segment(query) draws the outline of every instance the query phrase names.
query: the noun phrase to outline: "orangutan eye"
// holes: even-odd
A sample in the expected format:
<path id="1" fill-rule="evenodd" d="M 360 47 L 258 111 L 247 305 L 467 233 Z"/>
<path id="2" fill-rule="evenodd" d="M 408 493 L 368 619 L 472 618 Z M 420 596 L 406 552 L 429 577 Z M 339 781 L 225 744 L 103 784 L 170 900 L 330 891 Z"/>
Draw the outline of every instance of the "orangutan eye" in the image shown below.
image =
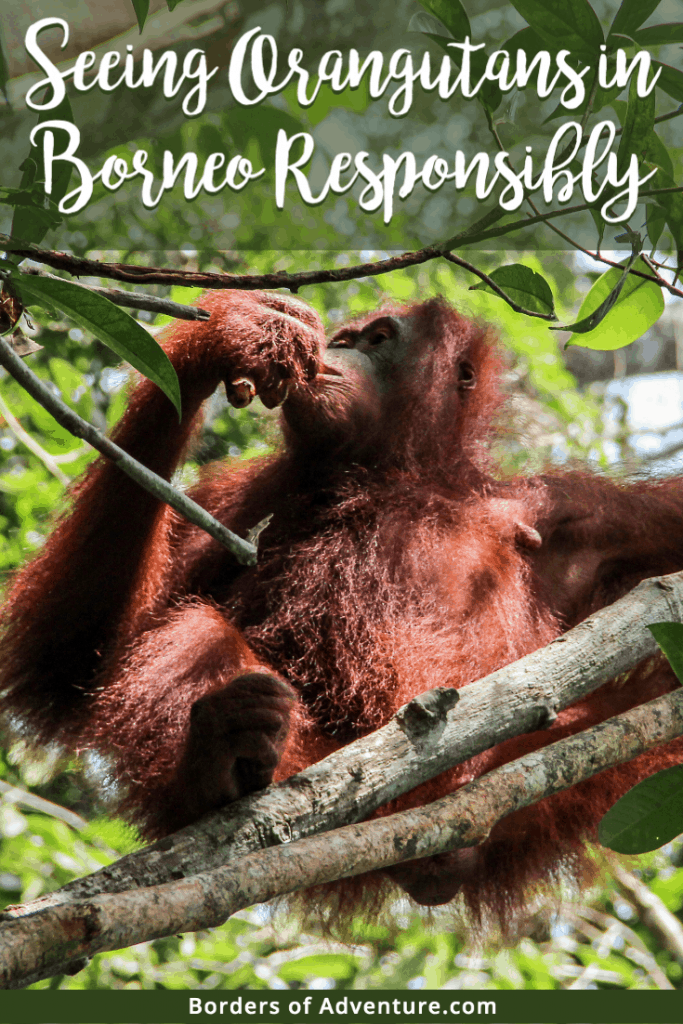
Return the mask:
<path id="1" fill-rule="evenodd" d="M 336 336 L 332 338 L 328 345 L 328 349 L 354 349 L 357 339 L 355 334 L 345 333 Z"/>
<path id="2" fill-rule="evenodd" d="M 389 323 L 385 321 L 369 325 L 366 329 L 367 333 L 366 335 L 367 343 L 371 346 L 376 346 L 390 339 L 394 336 L 394 327 Z"/>

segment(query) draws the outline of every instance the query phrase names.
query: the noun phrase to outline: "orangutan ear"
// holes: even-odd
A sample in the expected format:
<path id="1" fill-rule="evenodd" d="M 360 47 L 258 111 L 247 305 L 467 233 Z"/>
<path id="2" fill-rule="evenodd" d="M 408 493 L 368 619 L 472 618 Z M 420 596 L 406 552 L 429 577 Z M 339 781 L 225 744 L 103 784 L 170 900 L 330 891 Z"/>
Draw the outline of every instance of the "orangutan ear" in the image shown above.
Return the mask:
<path id="1" fill-rule="evenodd" d="M 471 362 L 465 359 L 460 363 L 459 370 L 459 379 L 458 386 L 460 390 L 466 390 L 473 389 L 476 385 L 476 377 L 474 368 Z"/>

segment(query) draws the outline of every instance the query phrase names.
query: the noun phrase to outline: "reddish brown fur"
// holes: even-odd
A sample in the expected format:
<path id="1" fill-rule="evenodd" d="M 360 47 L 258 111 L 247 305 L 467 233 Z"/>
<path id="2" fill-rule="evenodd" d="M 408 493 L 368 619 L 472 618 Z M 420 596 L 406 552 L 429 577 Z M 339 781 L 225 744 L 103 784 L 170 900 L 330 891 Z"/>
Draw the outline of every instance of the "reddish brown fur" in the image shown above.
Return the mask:
<path id="1" fill-rule="evenodd" d="M 284 778 L 359 735 L 380 727 L 406 700 L 436 685 L 464 685 L 538 648 L 650 575 L 683 569 L 683 487 L 680 481 L 626 486 L 580 471 L 496 482 L 486 455 L 492 420 L 500 404 L 498 355 L 486 332 L 437 300 L 391 313 L 411 329 L 410 362 L 389 369 L 384 393 L 345 369 L 344 389 L 324 369 L 323 331 L 314 312 L 296 301 L 261 293 L 225 292 L 201 298 L 214 312 L 208 324 L 176 324 L 167 337 L 167 350 L 179 373 L 185 414 L 180 426 L 167 400 L 146 380 L 139 385 L 115 436 L 132 454 L 168 477 L 180 458 L 202 403 L 219 381 L 251 376 L 267 403 L 281 395 L 283 380 L 291 383 L 285 409 L 285 448 L 272 458 L 213 468 L 193 492 L 194 498 L 241 535 L 271 512 L 274 520 L 262 536 L 258 568 L 242 571 L 232 556 L 100 459 L 74 490 L 73 506 L 37 558 L 16 577 L 6 606 L 3 657 L 5 706 L 35 740 L 106 751 L 122 788 L 121 808 L 150 836 L 159 836 L 196 818 L 202 811 L 266 783 L 270 777 Z M 503 820 L 478 851 L 411 863 L 392 874 L 423 903 L 443 902 L 460 889 L 474 911 L 490 908 L 506 918 L 531 884 L 553 880 L 563 864 L 583 871 L 583 844 L 608 806 L 637 780 L 683 758 L 680 741 Z M 412 792 L 396 806 L 424 803 L 499 765 L 664 692 L 675 684 L 669 669 L 657 662 L 562 712 L 551 729 L 507 742 Z M 368 878 L 332 891 L 339 907 L 376 884 Z M 465 364 L 476 369 L 475 388 L 462 377 Z M 368 316 L 349 328 L 358 332 L 375 321 Z"/>

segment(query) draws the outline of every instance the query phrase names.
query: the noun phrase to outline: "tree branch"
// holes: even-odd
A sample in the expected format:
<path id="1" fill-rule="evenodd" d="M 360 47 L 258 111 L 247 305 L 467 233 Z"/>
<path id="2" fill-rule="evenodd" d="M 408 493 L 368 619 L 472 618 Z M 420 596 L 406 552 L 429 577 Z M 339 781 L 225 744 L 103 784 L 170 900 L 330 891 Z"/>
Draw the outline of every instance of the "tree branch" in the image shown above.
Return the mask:
<path id="1" fill-rule="evenodd" d="M 381 819 L 350 826 L 239 858 L 238 862 L 161 885 L 114 895 L 108 894 L 29 912 L 9 921 L 0 930 L 0 984 L 6 988 L 19 987 L 62 971 L 71 962 L 102 952 L 187 931 L 218 927 L 237 910 L 309 887 L 415 859 L 480 844 L 501 818 L 673 739 L 683 734 L 683 690 L 679 690 L 495 769 L 436 802 Z"/>
<path id="2" fill-rule="evenodd" d="M 349 267 L 293 273 L 281 272 L 258 275 L 235 275 L 213 272 L 198 272 L 176 269 L 150 268 L 128 264 L 106 263 L 32 246 L 20 249 L 17 242 L 0 233 L 0 247 L 21 259 L 29 259 L 78 276 L 94 276 L 138 284 L 159 284 L 216 289 L 235 288 L 249 290 L 287 287 L 293 292 L 306 285 L 341 282 L 367 276 L 375 276 L 426 262 L 441 255 L 441 249 L 429 247 L 413 252 L 407 252 L 385 259 Z"/>
<path id="3" fill-rule="evenodd" d="M 210 312 L 199 307 L 181 304 L 165 298 L 148 294 L 111 288 L 106 288 L 79 282 L 82 287 L 105 297 L 115 304 L 122 307 L 131 308 L 167 315 L 174 318 L 192 321 L 204 321 L 210 319 Z M 25 269 L 24 273 L 40 277 L 50 278 L 54 280 L 64 280 L 58 276 L 30 267 Z"/>
<path id="4" fill-rule="evenodd" d="M 117 464 L 121 470 L 161 501 L 165 502 L 208 533 L 234 554 L 240 564 L 256 564 L 257 550 L 254 545 L 233 533 L 189 497 L 173 488 L 170 483 L 145 467 L 62 402 L 28 367 L 14 351 L 4 338 L 0 336 L 0 363 L 28 393 L 46 409 L 59 423 L 75 436 L 85 441 L 102 454 Z"/>
<path id="5" fill-rule="evenodd" d="M 341 750 L 286 781 L 236 803 L 151 846 L 31 904 L 7 912 L 0 938 L 22 917 L 53 921 L 52 942 L 71 918 L 68 906 L 75 903 L 82 918 L 83 906 L 97 906 L 95 932 L 104 935 L 117 917 L 107 898 L 146 886 L 150 897 L 161 886 L 162 899 L 173 905 L 179 892 L 204 901 L 209 891 L 190 877 L 223 869 L 227 856 L 239 864 L 238 878 L 245 879 L 247 866 L 260 863 L 262 849 L 312 836 L 326 829 L 365 818 L 379 806 L 466 759 L 513 736 L 548 726 L 556 713 L 659 650 L 645 623 L 666 620 L 683 621 L 683 573 L 647 580 L 614 605 L 599 612 L 543 649 L 456 692 L 447 688 L 431 691 L 406 705 L 387 726 Z M 679 692 L 621 718 L 604 737 L 605 724 L 565 741 L 589 774 L 606 768 L 596 750 L 598 741 L 611 751 L 629 748 L 628 759 L 683 732 L 683 695 Z M 496 777 L 502 780 L 492 796 L 483 780 L 477 780 L 477 804 L 484 816 L 463 830 L 462 821 L 448 839 L 468 845 L 485 837 L 495 814 L 502 814 L 555 791 L 554 784 L 574 785 L 573 767 L 551 760 L 538 790 L 517 767 L 504 766 Z M 310 852 L 297 861 L 298 852 L 282 871 L 294 871 L 288 890 L 315 884 L 317 873 L 302 880 L 297 870 L 312 869 Z M 126 893 L 123 914 L 150 923 L 156 895 L 145 913 L 131 910 L 134 894 Z M 62 960 L 81 955 L 82 934 L 72 949 L 60 948 Z M 410 811 L 422 831 L 433 810 Z M 421 838 L 412 853 L 397 860 L 426 855 Z M 464 815 L 470 789 L 448 799 L 466 800 L 458 813 Z M 247 901 L 271 897 L 248 890 L 243 893 Z M 241 882 L 229 892 L 229 899 L 242 898 Z M 179 878 L 185 879 L 173 893 L 163 886 Z M 275 860 L 261 877 L 275 880 Z M 195 928 L 194 917 L 170 930 Z M 528 756 L 545 765 L 545 750 Z M 332 854 L 325 846 L 325 871 L 330 867 Z M 386 820 L 370 824 L 386 828 Z M 121 931 L 113 941 L 121 945 Z"/>

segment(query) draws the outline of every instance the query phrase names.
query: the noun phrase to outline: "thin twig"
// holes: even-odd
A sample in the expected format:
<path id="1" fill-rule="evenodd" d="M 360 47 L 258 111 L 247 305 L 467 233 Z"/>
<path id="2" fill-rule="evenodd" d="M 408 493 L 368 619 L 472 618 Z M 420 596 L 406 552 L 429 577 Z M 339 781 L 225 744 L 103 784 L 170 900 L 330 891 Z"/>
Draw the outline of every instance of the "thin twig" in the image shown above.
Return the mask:
<path id="1" fill-rule="evenodd" d="M 673 913 L 668 909 L 660 898 L 621 864 L 614 856 L 610 861 L 611 869 L 619 886 L 636 904 L 640 912 L 639 916 L 647 927 L 656 933 L 661 943 L 683 965 L 683 925 Z"/>
<path id="2" fill-rule="evenodd" d="M 665 122 L 683 114 L 683 103 L 679 107 L 667 113 L 655 117 L 653 124 Z M 616 129 L 615 134 L 617 136 L 623 133 L 623 129 L 621 126 Z"/>
<path id="3" fill-rule="evenodd" d="M 599 205 L 600 199 L 593 202 L 555 210 L 495 227 L 490 226 L 507 214 L 499 208 L 490 211 L 478 222 L 442 243 L 381 260 L 348 267 L 294 273 L 280 272 L 258 275 L 233 275 L 218 273 L 144 267 L 124 264 L 103 263 L 36 247 L 19 248 L 19 243 L 0 233 L 0 248 L 12 253 L 20 259 L 28 259 L 67 271 L 76 276 L 95 276 L 140 284 L 165 284 L 218 289 L 231 288 L 249 290 L 287 287 L 293 293 L 306 286 L 323 283 L 337 283 L 372 276 L 377 276 L 428 262 L 439 257 L 463 244 L 479 243 L 537 223 L 548 222 L 554 218 L 587 211 Z M 658 195 L 682 192 L 683 186 L 651 190 L 640 193 L 641 198 Z"/>
<path id="4" fill-rule="evenodd" d="M 68 485 L 70 479 L 59 467 L 53 458 L 23 427 L 11 411 L 0 394 L 0 411 L 8 428 L 20 442 L 24 444 L 64 486 Z"/>
<path id="5" fill-rule="evenodd" d="M 683 290 L 677 288 L 658 273 L 656 263 L 643 252 L 641 256 L 654 273 L 650 274 L 631 268 L 630 274 L 655 283 L 664 288 L 677 297 L 683 298 Z M 599 252 L 594 252 L 585 248 L 565 233 L 555 224 L 548 222 L 548 227 L 561 237 L 574 248 L 595 261 L 603 263 L 613 268 L 623 269 L 623 265 L 604 256 Z"/>
<path id="6" fill-rule="evenodd" d="M 670 458 L 676 455 L 683 450 L 683 441 L 675 442 L 656 452 L 647 453 L 641 457 L 643 462 L 648 463 L 653 463 L 661 460 Z"/>
<path id="7" fill-rule="evenodd" d="M 84 818 L 67 808 L 61 806 L 22 788 L 0 780 L 0 793 L 3 801 L 12 804 L 20 804 L 39 812 L 61 820 L 77 830 L 81 830 L 87 827 L 88 823 Z"/>

